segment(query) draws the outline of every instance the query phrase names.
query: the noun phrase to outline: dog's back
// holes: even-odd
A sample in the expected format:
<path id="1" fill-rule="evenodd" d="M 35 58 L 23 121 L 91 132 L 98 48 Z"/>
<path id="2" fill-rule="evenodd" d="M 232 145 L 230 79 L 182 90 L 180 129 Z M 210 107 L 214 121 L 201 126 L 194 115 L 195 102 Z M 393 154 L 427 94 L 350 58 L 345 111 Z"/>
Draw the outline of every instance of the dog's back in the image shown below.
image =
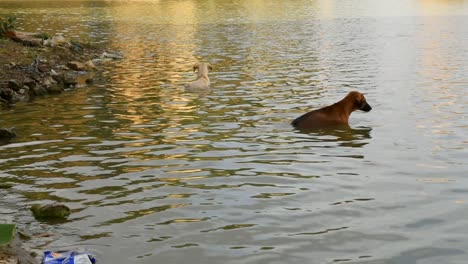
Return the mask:
<path id="1" fill-rule="evenodd" d="M 310 129 L 336 125 L 345 124 L 348 122 L 342 120 L 335 114 L 333 109 L 333 105 L 314 110 L 304 114 L 293 120 L 291 123 L 294 127 L 301 129 Z"/>

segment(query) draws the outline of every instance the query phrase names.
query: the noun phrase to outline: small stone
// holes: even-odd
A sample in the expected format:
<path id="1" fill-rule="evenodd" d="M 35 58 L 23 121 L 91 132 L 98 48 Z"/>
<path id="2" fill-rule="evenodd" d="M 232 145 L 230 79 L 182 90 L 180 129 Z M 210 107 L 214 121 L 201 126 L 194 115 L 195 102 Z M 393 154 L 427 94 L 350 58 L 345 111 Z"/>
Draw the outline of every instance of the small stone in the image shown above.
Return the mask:
<path id="1" fill-rule="evenodd" d="M 47 88 L 47 87 L 57 84 L 57 82 L 54 78 L 50 76 L 47 76 L 42 79 L 41 84 Z"/>
<path id="2" fill-rule="evenodd" d="M 51 77 L 58 83 L 64 83 L 64 74 L 62 73 L 58 73 L 53 70 L 51 72 Z"/>
<path id="3" fill-rule="evenodd" d="M 40 72 L 44 73 L 49 72 L 51 68 L 50 67 L 49 65 L 45 64 L 39 64 L 37 67 Z"/>
<path id="4" fill-rule="evenodd" d="M 24 232 L 20 231 L 18 231 L 18 236 L 19 234 L 20 239 L 26 241 L 31 240 L 31 236 L 28 234 Z"/>
<path id="5" fill-rule="evenodd" d="M 48 63 L 49 67 L 53 68 L 54 67 L 57 65 L 57 61 L 52 59 L 50 59 Z"/>
<path id="6" fill-rule="evenodd" d="M 28 86 L 23 86 L 23 88 L 22 88 L 17 92 L 22 95 L 28 94 L 30 89 L 29 88 Z"/>
<path id="7" fill-rule="evenodd" d="M 67 66 L 63 65 L 58 65 L 54 68 L 60 71 L 68 71 L 69 69 Z"/>
<path id="8" fill-rule="evenodd" d="M 86 69 L 85 63 L 84 65 L 83 63 L 76 61 L 72 61 L 68 63 L 67 64 L 66 66 L 71 69 L 77 71 L 85 71 Z"/>
<path id="9" fill-rule="evenodd" d="M 36 82 L 32 79 L 28 77 L 25 77 L 23 81 L 23 84 L 28 87 L 31 88 L 35 87 L 36 86 Z"/>
<path id="10" fill-rule="evenodd" d="M 13 89 L 11 90 L 17 91 L 22 88 L 23 84 L 18 80 L 14 79 L 12 79 L 8 81 L 8 88 Z"/>
<path id="11" fill-rule="evenodd" d="M 31 78 L 36 82 L 40 82 L 41 78 L 41 75 L 37 73 L 32 73 L 32 74 L 28 76 Z"/>
<path id="12" fill-rule="evenodd" d="M 77 78 L 76 74 L 69 73 L 65 73 L 63 76 L 63 81 L 66 86 L 70 86 L 78 84 Z"/>
<path id="13" fill-rule="evenodd" d="M 87 69 L 92 71 L 97 69 L 97 68 L 93 62 L 92 60 L 88 60 L 85 64 L 85 65 Z"/>
<path id="14" fill-rule="evenodd" d="M 100 56 L 104 58 L 117 59 L 122 59 L 123 57 L 122 55 L 115 53 L 102 52 L 104 53 Z"/>

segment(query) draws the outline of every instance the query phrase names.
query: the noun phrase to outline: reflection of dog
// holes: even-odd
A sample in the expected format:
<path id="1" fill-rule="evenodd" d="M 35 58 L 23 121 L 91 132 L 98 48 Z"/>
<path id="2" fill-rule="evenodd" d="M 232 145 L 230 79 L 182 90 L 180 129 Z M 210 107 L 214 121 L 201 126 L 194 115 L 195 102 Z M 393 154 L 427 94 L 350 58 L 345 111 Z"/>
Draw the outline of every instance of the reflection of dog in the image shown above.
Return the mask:
<path id="1" fill-rule="evenodd" d="M 297 128 L 302 129 L 309 129 L 320 128 L 330 126 L 348 125 L 349 115 L 354 111 L 359 109 L 363 111 L 368 112 L 372 109 L 370 105 L 366 102 L 364 95 L 356 91 L 351 91 L 345 98 L 338 102 L 332 105 L 324 107 L 320 109 L 314 110 L 303 115 L 295 119 L 291 124 Z"/>
<path id="2" fill-rule="evenodd" d="M 362 147 L 368 144 L 371 137 L 371 133 L 372 129 L 368 127 L 362 127 L 352 128 L 348 126 L 343 126 L 338 128 L 336 127 L 332 127 L 310 130 L 305 129 L 301 131 L 312 135 L 316 142 L 319 139 L 320 142 L 326 141 L 327 142 L 334 142 L 340 146 L 345 147 L 351 147 L 355 148 L 358 147 Z M 359 156 L 353 156 L 356 157 L 361 157 Z"/>
<path id="3" fill-rule="evenodd" d="M 184 85 L 185 89 L 189 90 L 208 89 L 210 84 L 210 80 L 208 77 L 208 70 L 212 71 L 212 66 L 208 63 L 198 63 L 193 66 L 193 71 L 197 71 L 197 78 L 196 80 L 191 82 Z"/>

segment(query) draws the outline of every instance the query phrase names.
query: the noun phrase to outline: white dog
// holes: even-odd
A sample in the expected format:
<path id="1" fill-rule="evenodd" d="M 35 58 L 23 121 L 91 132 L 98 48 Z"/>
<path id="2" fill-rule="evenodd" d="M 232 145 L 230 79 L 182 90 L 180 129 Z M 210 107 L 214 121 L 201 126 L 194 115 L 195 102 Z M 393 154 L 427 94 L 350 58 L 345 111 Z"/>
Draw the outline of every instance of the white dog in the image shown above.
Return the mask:
<path id="1" fill-rule="evenodd" d="M 211 71 L 212 70 L 212 66 L 208 63 L 198 63 L 193 66 L 193 71 L 197 71 L 197 78 L 196 80 L 189 83 L 186 83 L 184 86 L 186 90 L 200 90 L 209 89 L 210 84 L 210 80 L 208 76 L 208 71 L 210 70 Z"/>

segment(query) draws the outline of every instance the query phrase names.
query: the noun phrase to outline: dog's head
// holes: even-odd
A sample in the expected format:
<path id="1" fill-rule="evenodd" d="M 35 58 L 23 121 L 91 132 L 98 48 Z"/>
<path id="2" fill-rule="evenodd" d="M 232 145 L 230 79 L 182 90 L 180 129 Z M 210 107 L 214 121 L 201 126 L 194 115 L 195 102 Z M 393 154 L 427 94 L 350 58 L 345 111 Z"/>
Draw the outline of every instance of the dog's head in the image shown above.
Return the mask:
<path id="1" fill-rule="evenodd" d="M 208 63 L 197 63 L 193 65 L 193 70 L 194 72 L 198 70 L 198 72 L 204 71 L 208 72 L 208 70 L 212 71 L 213 69 L 213 67 Z"/>
<path id="2" fill-rule="evenodd" d="M 366 99 L 362 93 L 356 91 L 352 91 L 347 95 L 351 97 L 357 109 L 367 112 L 368 112 L 372 110 L 372 107 L 367 103 Z"/>

